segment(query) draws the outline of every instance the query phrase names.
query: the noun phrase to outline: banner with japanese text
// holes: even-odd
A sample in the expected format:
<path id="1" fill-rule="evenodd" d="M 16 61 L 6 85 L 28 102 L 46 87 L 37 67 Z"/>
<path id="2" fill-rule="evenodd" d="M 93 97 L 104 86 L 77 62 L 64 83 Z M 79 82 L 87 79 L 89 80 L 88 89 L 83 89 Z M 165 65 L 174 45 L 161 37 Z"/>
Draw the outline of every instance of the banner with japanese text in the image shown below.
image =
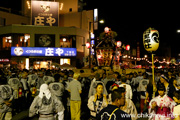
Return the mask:
<path id="1" fill-rule="evenodd" d="M 43 1 L 31 1 L 31 6 L 32 10 L 31 12 L 32 16 L 31 14 L 32 20 L 32 25 L 45 26 L 58 26 L 59 22 L 59 2 L 55 2 Z"/>
<path id="2" fill-rule="evenodd" d="M 64 48 L 48 47 L 11 47 L 11 56 L 42 56 L 57 57 L 59 56 L 64 57 L 75 57 L 77 54 L 77 49 L 75 48 Z"/>

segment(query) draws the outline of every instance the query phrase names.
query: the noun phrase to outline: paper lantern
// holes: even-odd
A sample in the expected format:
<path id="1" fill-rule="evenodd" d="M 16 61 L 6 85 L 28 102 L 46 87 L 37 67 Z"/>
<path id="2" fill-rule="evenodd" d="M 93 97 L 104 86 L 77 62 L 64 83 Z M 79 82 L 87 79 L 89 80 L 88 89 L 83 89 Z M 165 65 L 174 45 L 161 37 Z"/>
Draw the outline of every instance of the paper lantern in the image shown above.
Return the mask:
<path id="1" fill-rule="evenodd" d="M 117 47 L 121 47 L 122 43 L 121 41 L 117 41 Z"/>
<path id="2" fill-rule="evenodd" d="M 108 33 L 109 32 L 109 28 L 107 27 L 105 27 L 104 30 L 105 33 Z"/>
<path id="3" fill-rule="evenodd" d="M 159 46 L 159 32 L 153 28 L 148 28 L 143 34 L 143 41 L 144 47 L 146 51 L 152 52 L 157 50 Z"/>
<path id="4" fill-rule="evenodd" d="M 130 45 L 126 45 L 126 50 L 129 51 L 130 49 Z"/>
<path id="5" fill-rule="evenodd" d="M 88 41 L 86 44 L 87 49 L 88 48 L 90 48 L 90 43 Z"/>

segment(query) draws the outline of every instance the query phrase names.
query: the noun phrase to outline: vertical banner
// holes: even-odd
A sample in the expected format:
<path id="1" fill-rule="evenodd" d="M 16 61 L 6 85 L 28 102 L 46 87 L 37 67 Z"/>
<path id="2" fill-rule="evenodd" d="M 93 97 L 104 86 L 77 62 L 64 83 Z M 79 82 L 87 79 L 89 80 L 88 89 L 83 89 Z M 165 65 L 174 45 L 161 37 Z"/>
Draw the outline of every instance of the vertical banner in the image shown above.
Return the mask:
<path id="1" fill-rule="evenodd" d="M 97 30 L 98 28 L 98 9 L 94 9 L 94 21 L 93 19 L 94 23 L 94 30 Z"/>
<path id="2" fill-rule="evenodd" d="M 32 25 L 47 26 L 58 26 L 59 22 L 59 2 L 55 2 L 43 1 L 31 1 L 31 6 L 32 10 L 31 13 L 32 21 Z"/>
<path id="3" fill-rule="evenodd" d="M 138 56 L 135 57 L 140 58 L 140 46 L 138 41 L 137 44 L 137 51 L 136 55 Z"/>

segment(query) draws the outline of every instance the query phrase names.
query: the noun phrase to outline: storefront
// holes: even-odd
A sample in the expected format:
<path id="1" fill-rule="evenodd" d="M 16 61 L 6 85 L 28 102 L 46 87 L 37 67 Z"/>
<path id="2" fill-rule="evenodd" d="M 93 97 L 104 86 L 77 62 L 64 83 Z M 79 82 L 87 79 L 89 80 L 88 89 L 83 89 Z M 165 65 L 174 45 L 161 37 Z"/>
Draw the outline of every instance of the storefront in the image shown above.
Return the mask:
<path id="1" fill-rule="evenodd" d="M 11 56 L 14 57 L 14 61 L 17 61 L 19 59 L 22 61 L 23 65 L 22 64 L 21 68 L 25 68 L 27 69 L 31 68 L 38 69 L 43 68 L 48 69 L 52 69 L 52 63 L 61 64 L 61 65 L 65 63 L 67 64 L 71 64 L 71 62 L 73 59 L 73 58 L 77 56 L 77 52 L 76 48 L 66 48 L 48 47 L 11 47 Z M 54 67 L 55 69 L 55 66 Z"/>
<path id="2" fill-rule="evenodd" d="M 10 66 L 10 60 L 8 59 L 0 59 L 0 68 L 6 67 Z"/>
<path id="3" fill-rule="evenodd" d="M 74 66 L 76 66 L 76 62 L 78 58 L 78 62 L 83 63 L 83 57 L 87 56 L 88 54 L 88 50 L 83 46 L 82 45 L 86 42 L 88 38 L 89 32 L 81 29 L 68 27 L 49 27 L 41 26 L 19 25 L 14 25 L 10 26 L 0 27 L 0 44 L 0 52 L 2 52 L 1 56 L 5 56 L 4 51 L 7 52 L 9 57 L 6 59 L 9 59 L 10 63 L 14 63 L 18 68 L 23 69 L 25 68 L 28 69 L 33 67 L 35 69 L 44 68 L 51 69 L 57 66 L 53 66 L 50 64 L 57 64 L 62 65 L 66 63 L 67 64 Z"/>

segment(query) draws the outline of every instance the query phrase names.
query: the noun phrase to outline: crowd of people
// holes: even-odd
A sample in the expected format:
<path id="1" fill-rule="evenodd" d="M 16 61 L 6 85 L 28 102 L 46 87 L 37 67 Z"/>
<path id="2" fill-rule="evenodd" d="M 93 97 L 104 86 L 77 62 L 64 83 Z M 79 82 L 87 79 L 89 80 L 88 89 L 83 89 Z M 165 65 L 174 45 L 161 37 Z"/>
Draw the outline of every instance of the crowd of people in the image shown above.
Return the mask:
<path id="1" fill-rule="evenodd" d="M 29 114 L 28 119 L 36 117 L 40 120 L 109 120 L 130 119 L 135 120 L 142 117 L 154 120 L 167 120 L 180 119 L 180 111 L 179 107 L 180 99 L 180 72 L 175 69 L 159 69 L 155 70 L 155 76 L 154 81 L 150 70 L 127 73 L 125 68 L 122 72 L 116 71 L 108 71 L 105 69 L 100 68 L 101 72 L 92 68 L 90 73 L 84 73 L 84 69 L 79 72 L 75 72 L 72 70 L 48 70 L 44 69 L 34 70 L 20 70 L 13 68 L 8 69 L 0 69 L 0 120 L 11 120 L 16 115 L 25 110 L 29 110 Z"/>

